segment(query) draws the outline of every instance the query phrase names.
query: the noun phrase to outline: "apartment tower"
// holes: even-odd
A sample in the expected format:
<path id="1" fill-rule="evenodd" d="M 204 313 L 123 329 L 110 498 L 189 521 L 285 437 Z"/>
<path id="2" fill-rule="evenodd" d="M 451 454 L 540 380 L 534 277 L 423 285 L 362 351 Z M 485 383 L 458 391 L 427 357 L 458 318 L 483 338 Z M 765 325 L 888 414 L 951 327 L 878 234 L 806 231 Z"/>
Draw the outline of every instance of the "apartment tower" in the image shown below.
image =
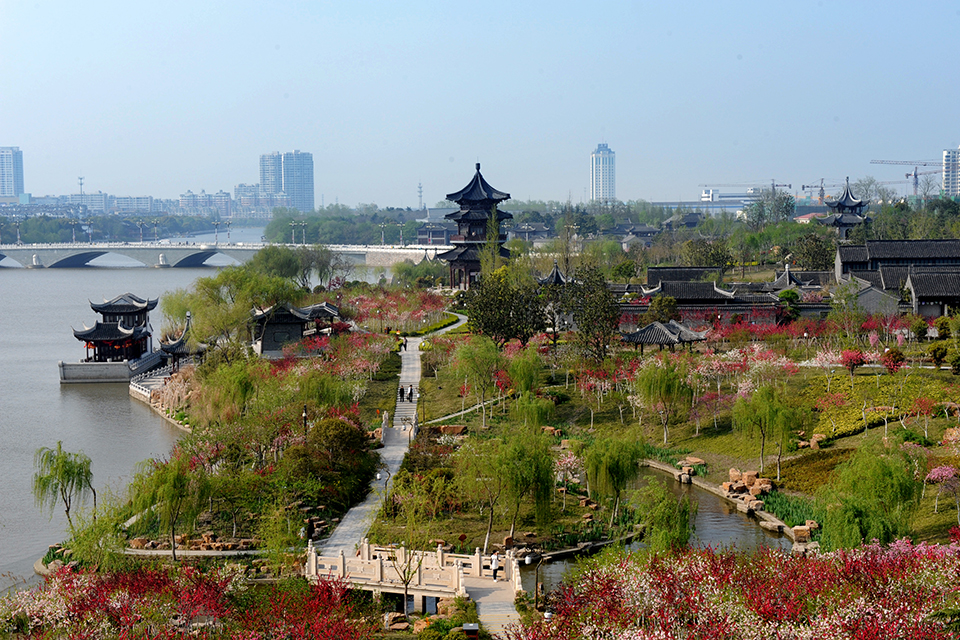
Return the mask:
<path id="1" fill-rule="evenodd" d="M 0 197 L 17 197 L 24 193 L 23 163 L 22 152 L 18 147 L 0 147 Z"/>
<path id="2" fill-rule="evenodd" d="M 314 168 L 312 154 L 296 150 L 292 152 L 264 154 L 260 158 L 260 192 L 268 197 L 283 194 L 289 198 L 290 206 L 302 212 L 308 212 L 314 210 Z"/>
<path id="3" fill-rule="evenodd" d="M 943 151 L 943 166 L 942 187 L 944 196 L 949 197 L 956 197 L 960 196 L 960 149 L 947 149 Z"/>
<path id="4" fill-rule="evenodd" d="M 604 143 L 600 143 L 597 148 L 591 155 L 591 200 L 597 202 L 610 202 L 616 200 L 615 177 L 615 153 Z"/>

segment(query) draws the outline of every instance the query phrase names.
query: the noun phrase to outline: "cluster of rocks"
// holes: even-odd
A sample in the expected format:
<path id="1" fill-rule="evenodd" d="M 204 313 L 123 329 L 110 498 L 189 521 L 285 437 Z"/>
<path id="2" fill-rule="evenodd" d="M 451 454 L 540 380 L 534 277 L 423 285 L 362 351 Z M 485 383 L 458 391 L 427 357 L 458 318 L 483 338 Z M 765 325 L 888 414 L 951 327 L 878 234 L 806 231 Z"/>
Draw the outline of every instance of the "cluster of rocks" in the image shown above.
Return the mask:
<path id="1" fill-rule="evenodd" d="M 812 434 L 809 440 L 799 440 L 797 445 L 800 449 L 809 447 L 812 450 L 819 450 L 820 446 L 820 443 L 827 439 L 827 435 L 818 433 L 816 434 Z M 801 431 L 799 434 L 801 438 L 803 438 L 805 434 Z"/>
<path id="2" fill-rule="evenodd" d="M 191 539 L 185 535 L 177 535 L 174 539 L 178 547 L 194 551 L 238 551 L 256 549 L 259 541 L 255 538 L 245 538 L 225 540 L 219 540 L 217 535 L 209 532 L 201 534 L 200 539 Z M 130 540 L 129 545 L 131 549 L 155 549 L 159 550 L 170 549 L 170 543 L 169 539 L 156 540 L 145 537 L 138 537 Z"/>
<path id="3" fill-rule="evenodd" d="M 448 619 L 455 613 L 455 603 L 454 599 L 439 599 L 437 605 L 437 614 L 423 617 L 414 620 L 412 626 L 403 613 L 391 612 L 384 614 L 384 630 L 391 631 L 408 631 L 412 629 L 413 634 L 418 635 L 436 621 L 441 620 Z M 451 629 L 450 632 L 456 631 L 456 629 Z"/>
<path id="4" fill-rule="evenodd" d="M 729 471 L 729 481 L 721 484 L 721 489 L 727 497 L 737 503 L 738 510 L 746 512 L 755 511 L 763 511 L 764 503 L 760 497 L 774 489 L 774 483 L 772 479 L 760 477 L 757 471 L 742 471 L 732 467 Z"/>
<path id="5" fill-rule="evenodd" d="M 553 427 L 547 426 L 542 426 L 541 431 L 549 436 L 558 437 L 562 435 L 561 429 Z"/>
<path id="6" fill-rule="evenodd" d="M 696 466 L 701 466 L 706 464 L 704 460 L 690 456 L 687 457 L 679 461 L 680 472 L 676 479 L 683 484 L 689 484 L 692 482 L 692 478 L 696 475 Z"/>

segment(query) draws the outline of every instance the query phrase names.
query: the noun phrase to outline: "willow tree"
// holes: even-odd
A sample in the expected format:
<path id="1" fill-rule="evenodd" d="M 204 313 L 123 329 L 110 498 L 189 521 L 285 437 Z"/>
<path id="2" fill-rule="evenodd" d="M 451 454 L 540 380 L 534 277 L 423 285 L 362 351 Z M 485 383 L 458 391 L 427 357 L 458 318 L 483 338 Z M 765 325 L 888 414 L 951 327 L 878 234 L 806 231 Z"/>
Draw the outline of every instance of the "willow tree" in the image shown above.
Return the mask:
<path id="1" fill-rule="evenodd" d="M 643 399 L 659 416 L 663 430 L 663 445 L 668 444 L 669 423 L 676 416 L 688 405 L 693 393 L 692 389 L 687 382 L 685 374 L 678 366 L 668 361 L 664 361 L 653 363 L 643 368 L 636 381 L 636 390 Z"/>
<path id="2" fill-rule="evenodd" d="M 62 442 L 58 441 L 55 449 L 42 447 L 37 450 L 34 457 L 34 464 L 36 471 L 33 477 L 32 489 L 37 505 L 43 508 L 49 508 L 51 512 L 58 502 L 62 503 L 71 531 L 75 530 L 70 512 L 75 498 L 81 500 L 91 493 L 93 497 L 94 515 L 96 511 L 96 492 L 92 485 L 93 477 L 90 458 L 82 453 L 73 453 L 62 450 Z"/>
<path id="3" fill-rule="evenodd" d="M 507 492 L 512 503 L 513 514 L 510 529 L 510 537 L 514 536 L 520 508 L 528 500 L 533 502 L 535 518 L 538 524 L 545 525 L 549 521 L 553 484 L 553 471 L 554 463 L 547 437 L 539 430 L 520 429 L 511 436 L 506 445 L 503 469 L 507 486 Z"/>
<path id="4" fill-rule="evenodd" d="M 475 336 L 468 342 L 459 346 L 455 353 L 455 369 L 458 374 L 470 379 L 479 396 L 482 416 L 482 427 L 486 429 L 486 410 L 485 403 L 487 395 L 494 383 L 494 374 L 501 368 L 502 358 L 496 344 L 489 338 L 482 336 Z"/>
<path id="5" fill-rule="evenodd" d="M 760 444 L 760 454 L 759 471 L 762 475 L 764 471 L 765 446 L 768 439 L 776 439 L 778 446 L 778 459 L 777 480 L 781 479 L 779 463 L 783 439 L 792 427 L 798 424 L 799 418 L 795 410 L 770 386 L 763 386 L 755 391 L 748 399 L 739 398 L 733 408 L 733 427 L 740 431 L 744 438 L 751 440 L 759 438 Z"/>
<path id="6" fill-rule="evenodd" d="M 610 522 L 611 528 L 617 515 L 621 494 L 629 482 L 637 477 L 639 470 L 639 463 L 642 457 L 642 447 L 637 442 L 607 438 L 595 441 L 586 451 L 585 460 L 585 467 L 590 488 L 598 493 L 612 497 L 614 501 Z"/>
<path id="7" fill-rule="evenodd" d="M 193 465 L 190 456 L 179 449 L 166 461 L 149 460 L 144 462 L 131 487 L 134 506 L 143 515 L 153 516 L 158 520 L 160 528 L 169 531 L 173 560 L 176 561 L 176 532 L 178 524 L 182 521 L 192 524 L 197 515 L 203 510 L 210 492 L 210 482 L 204 469 L 197 465 Z"/>
<path id="8" fill-rule="evenodd" d="M 485 509 L 487 513 L 487 525 L 483 549 L 483 554 L 487 553 L 492 532 L 495 510 L 507 488 L 506 475 L 503 470 L 507 460 L 505 455 L 506 447 L 498 438 L 493 438 L 486 440 L 471 439 L 454 454 L 454 465 L 456 469 L 459 488 L 467 499 L 480 504 L 481 515 Z"/>

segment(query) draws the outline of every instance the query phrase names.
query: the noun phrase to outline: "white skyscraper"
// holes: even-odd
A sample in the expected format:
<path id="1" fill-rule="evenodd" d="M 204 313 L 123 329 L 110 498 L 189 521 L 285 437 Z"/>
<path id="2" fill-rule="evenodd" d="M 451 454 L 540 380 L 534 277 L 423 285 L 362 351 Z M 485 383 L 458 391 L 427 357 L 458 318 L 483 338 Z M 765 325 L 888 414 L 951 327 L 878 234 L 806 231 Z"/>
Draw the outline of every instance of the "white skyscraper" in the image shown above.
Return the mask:
<path id="1" fill-rule="evenodd" d="M 610 202 L 616 200 L 615 175 L 615 154 L 606 143 L 601 143 L 591 155 L 591 200 L 598 202 Z"/>
<path id="2" fill-rule="evenodd" d="M 24 193 L 23 162 L 22 153 L 18 147 L 0 147 L 0 197 L 17 197 Z"/>
<path id="3" fill-rule="evenodd" d="M 960 149 L 947 149 L 943 151 L 943 166 L 942 189 L 946 197 L 956 197 L 960 196 Z"/>
<path id="4" fill-rule="evenodd" d="M 296 151 L 291 152 L 264 154 L 260 156 L 260 193 L 270 196 L 284 194 L 289 198 L 290 206 L 302 212 L 308 212 L 314 210 L 314 169 L 312 153 Z"/>

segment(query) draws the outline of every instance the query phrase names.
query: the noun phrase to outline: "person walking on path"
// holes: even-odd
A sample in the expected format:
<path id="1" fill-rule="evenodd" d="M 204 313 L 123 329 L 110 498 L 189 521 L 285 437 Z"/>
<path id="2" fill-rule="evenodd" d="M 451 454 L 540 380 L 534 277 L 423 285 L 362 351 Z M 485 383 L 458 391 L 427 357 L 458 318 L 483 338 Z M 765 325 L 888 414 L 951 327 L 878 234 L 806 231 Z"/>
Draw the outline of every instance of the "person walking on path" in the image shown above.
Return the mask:
<path id="1" fill-rule="evenodd" d="M 497 576 L 499 569 L 499 556 L 497 551 L 493 551 L 495 552 L 491 555 L 490 564 L 494 581 L 497 581 Z"/>
<path id="2" fill-rule="evenodd" d="M 412 403 L 414 400 L 414 392 L 412 384 L 408 386 L 410 387 L 409 388 L 407 401 Z"/>
<path id="3" fill-rule="evenodd" d="M 403 402 L 404 400 L 405 393 L 404 388 L 400 385 L 398 392 L 398 402 Z"/>

